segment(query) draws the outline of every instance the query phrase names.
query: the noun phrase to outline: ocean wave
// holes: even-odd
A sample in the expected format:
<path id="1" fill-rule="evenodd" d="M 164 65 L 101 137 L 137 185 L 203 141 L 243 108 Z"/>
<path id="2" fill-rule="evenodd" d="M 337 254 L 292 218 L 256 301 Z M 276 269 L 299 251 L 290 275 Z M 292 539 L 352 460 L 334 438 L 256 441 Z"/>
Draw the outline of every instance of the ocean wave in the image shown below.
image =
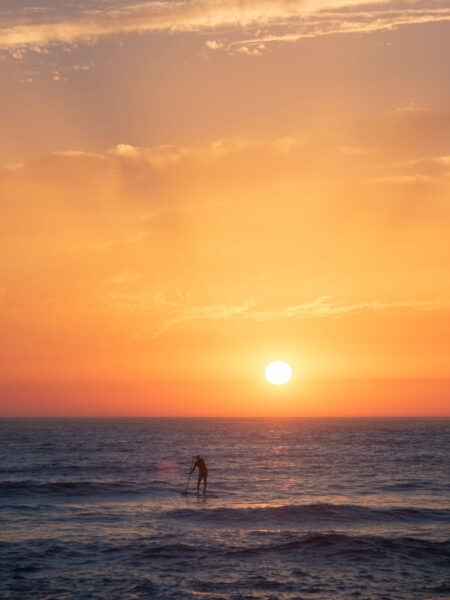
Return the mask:
<path id="1" fill-rule="evenodd" d="M 407 491 L 433 487 L 434 483 L 424 480 L 410 480 L 406 481 L 403 481 L 387 483 L 379 486 L 378 489 L 384 491 L 400 491 L 404 490 Z"/>
<path id="2" fill-rule="evenodd" d="M 426 522 L 445 522 L 450 523 L 450 509 L 438 509 L 407 507 L 387 507 L 379 508 L 355 505 L 338 505 L 326 503 L 314 503 L 302 505 L 265 506 L 258 507 L 197 509 L 182 509 L 170 511 L 170 516 L 177 519 L 190 519 L 223 524 L 237 523 L 241 525 L 268 521 L 274 524 L 287 522 L 292 523 L 319 522 L 323 521 L 343 523 L 362 522 L 376 523 L 391 522 L 421 523 Z"/>
<path id="3" fill-rule="evenodd" d="M 145 475 L 157 472 L 159 467 L 152 465 L 130 464 L 125 463 L 121 464 L 116 463 L 89 464 L 63 463 L 52 463 L 51 468 L 53 474 L 84 473 L 88 478 L 90 473 L 101 474 L 122 473 L 140 475 Z M 33 465 L 23 465 L 10 467 L 0 466 L 0 476 L 5 476 L 9 475 L 27 477 L 37 477 L 48 474 L 48 465 L 37 464 Z"/>
<path id="4" fill-rule="evenodd" d="M 69 496 L 89 496 L 136 495 L 150 493 L 158 490 L 161 486 L 162 482 L 158 480 L 148 482 L 144 485 L 139 482 L 134 483 L 129 481 L 123 482 L 64 481 L 42 482 L 38 482 L 35 480 L 22 480 L 20 481 L 6 481 L 0 482 L 0 494 L 4 497 L 22 497 L 23 495 L 56 496 L 64 497 Z"/>
<path id="5" fill-rule="evenodd" d="M 256 546 L 231 550 L 226 553 L 230 555 L 251 555 L 271 552 L 282 553 L 289 553 L 298 551 L 319 552 L 321 556 L 328 556 L 335 555 L 340 558 L 380 558 L 392 555 L 407 557 L 411 559 L 448 560 L 450 556 L 450 541 L 443 541 L 439 542 L 409 537 L 388 537 L 369 535 L 360 536 L 332 533 L 323 534 L 317 533 L 312 533 L 290 541 L 256 545 Z"/>
<path id="6" fill-rule="evenodd" d="M 450 541 L 436 541 L 406 536 L 351 535 L 340 533 L 326 533 L 311 532 L 301 535 L 290 535 L 269 534 L 269 542 L 243 545 L 200 543 L 188 543 L 177 540 L 170 541 L 156 540 L 134 540 L 90 542 L 59 540 L 36 539 L 23 542 L 0 542 L 0 551 L 12 558 L 26 551 L 29 556 L 35 559 L 53 556 L 84 556 L 87 561 L 90 555 L 107 554 L 109 560 L 127 560 L 133 563 L 140 560 L 161 559 L 205 558 L 222 557 L 237 558 L 256 555 L 275 554 L 281 555 L 302 554 L 311 559 L 315 557 L 358 560 L 374 558 L 380 559 L 394 557 L 420 561 L 424 560 L 445 566 L 450 558 Z"/>

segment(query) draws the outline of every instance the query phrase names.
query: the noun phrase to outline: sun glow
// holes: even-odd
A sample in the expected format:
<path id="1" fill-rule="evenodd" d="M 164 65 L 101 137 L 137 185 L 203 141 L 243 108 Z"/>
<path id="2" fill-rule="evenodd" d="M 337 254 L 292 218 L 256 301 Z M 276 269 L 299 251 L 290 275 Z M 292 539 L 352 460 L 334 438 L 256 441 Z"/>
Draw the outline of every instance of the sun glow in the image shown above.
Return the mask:
<path id="1" fill-rule="evenodd" d="M 287 383 L 291 378 L 292 374 L 292 370 L 289 364 L 283 361 L 274 361 L 267 365 L 265 372 L 266 379 L 273 385 L 281 385 Z"/>

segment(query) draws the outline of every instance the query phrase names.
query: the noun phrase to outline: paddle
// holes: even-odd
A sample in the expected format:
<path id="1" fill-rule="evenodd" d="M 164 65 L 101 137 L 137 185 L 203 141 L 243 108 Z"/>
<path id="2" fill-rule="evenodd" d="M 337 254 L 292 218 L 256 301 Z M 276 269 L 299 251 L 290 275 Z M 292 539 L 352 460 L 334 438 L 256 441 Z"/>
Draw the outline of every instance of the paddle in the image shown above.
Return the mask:
<path id="1" fill-rule="evenodd" d="M 188 494 L 188 489 L 191 473 L 192 467 L 194 463 L 194 458 L 196 457 L 193 457 L 191 463 L 191 465 L 189 471 L 188 478 L 184 492 L 181 493 L 185 494 Z"/>

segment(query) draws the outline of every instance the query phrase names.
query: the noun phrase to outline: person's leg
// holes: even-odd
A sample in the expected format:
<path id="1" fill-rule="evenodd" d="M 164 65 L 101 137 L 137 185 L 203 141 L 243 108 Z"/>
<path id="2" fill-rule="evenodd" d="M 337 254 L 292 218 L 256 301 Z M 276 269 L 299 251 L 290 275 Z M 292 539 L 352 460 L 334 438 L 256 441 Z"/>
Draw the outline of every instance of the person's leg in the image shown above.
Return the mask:
<path id="1" fill-rule="evenodd" d="M 200 472 L 198 476 L 197 487 L 197 494 L 199 494 L 200 485 L 202 477 L 202 475 Z"/>
<path id="2" fill-rule="evenodd" d="M 207 474 L 204 474 L 204 488 L 203 492 L 204 496 L 206 494 L 207 482 Z"/>

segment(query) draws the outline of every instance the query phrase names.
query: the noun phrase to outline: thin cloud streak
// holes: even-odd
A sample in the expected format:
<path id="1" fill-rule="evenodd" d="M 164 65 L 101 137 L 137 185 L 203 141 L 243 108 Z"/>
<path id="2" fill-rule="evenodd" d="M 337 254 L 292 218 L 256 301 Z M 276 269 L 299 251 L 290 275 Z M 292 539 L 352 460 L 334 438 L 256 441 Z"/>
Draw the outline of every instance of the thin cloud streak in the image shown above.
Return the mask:
<path id="1" fill-rule="evenodd" d="M 384 314 L 394 311 L 404 310 L 409 311 L 437 311 L 450 309 L 450 300 L 437 299 L 424 301 L 415 300 L 386 302 L 377 300 L 352 304 L 340 304 L 332 301 L 329 296 L 322 296 L 311 302 L 283 308 L 277 310 L 261 311 L 253 310 L 255 303 L 247 302 L 240 305 L 222 305 L 188 308 L 177 316 L 167 319 L 161 327 L 149 334 L 139 334 L 132 336 L 129 341 L 138 341 L 146 339 L 154 339 L 176 324 L 190 321 L 244 319 L 259 322 L 292 319 L 325 318 L 336 318 L 341 316 L 369 312 L 376 312 Z M 145 307 L 150 310 L 150 304 Z"/>
<path id="2" fill-rule="evenodd" d="M 248 317 L 258 321 L 275 320 L 292 318 L 327 317 L 335 317 L 343 315 L 368 311 L 385 312 L 402 309 L 427 311 L 434 310 L 441 310 L 450 308 L 450 301 L 446 300 L 437 299 L 429 301 L 419 301 L 415 300 L 390 302 L 378 301 L 379 300 L 353 304 L 339 304 L 331 301 L 331 297 L 323 296 L 309 303 L 302 304 L 289 307 L 276 311 L 262 311 L 249 313 Z"/>
<path id="3" fill-rule="evenodd" d="M 334 15 L 329 15 L 331 19 L 327 20 L 327 14 L 323 15 L 322 21 L 304 22 L 301 28 L 293 32 L 271 34 L 232 42 L 226 47 L 229 52 L 236 48 L 239 53 L 243 48 L 247 48 L 247 54 L 252 55 L 247 46 L 260 45 L 266 46 L 275 43 L 294 43 L 304 39 L 343 34 L 368 34 L 380 31 L 389 31 L 405 25 L 417 25 L 438 22 L 450 22 L 450 9 L 431 11 L 427 10 L 407 11 L 403 13 L 391 13 L 387 10 L 386 14 L 380 13 L 351 13 L 352 20 L 336 19 Z"/>
<path id="4" fill-rule="evenodd" d="M 416 8 L 409 3 L 403 4 L 404 8 L 396 8 L 392 2 L 387 1 L 376 4 L 354 0 L 323 0 L 319 1 L 295 0 L 266 0 L 239 2 L 232 0 L 194 0 L 189 2 L 149 2 L 107 12 L 87 12 L 77 17 L 67 17 L 56 22 L 20 23 L 0 28 L 0 48 L 11 51 L 28 48 L 38 51 L 45 46 L 55 44 L 73 44 L 81 42 L 93 42 L 106 37 L 121 34 L 161 32 L 203 32 L 226 28 L 232 29 L 228 33 L 251 26 L 260 27 L 273 27 L 277 30 L 252 39 L 232 42 L 231 46 L 276 41 L 296 41 L 302 38 L 340 33 L 369 32 L 394 28 L 400 25 L 424 23 L 450 20 L 450 10 L 445 4 L 431 8 Z M 223 41 L 206 41 L 206 46 L 217 51 Z"/>

